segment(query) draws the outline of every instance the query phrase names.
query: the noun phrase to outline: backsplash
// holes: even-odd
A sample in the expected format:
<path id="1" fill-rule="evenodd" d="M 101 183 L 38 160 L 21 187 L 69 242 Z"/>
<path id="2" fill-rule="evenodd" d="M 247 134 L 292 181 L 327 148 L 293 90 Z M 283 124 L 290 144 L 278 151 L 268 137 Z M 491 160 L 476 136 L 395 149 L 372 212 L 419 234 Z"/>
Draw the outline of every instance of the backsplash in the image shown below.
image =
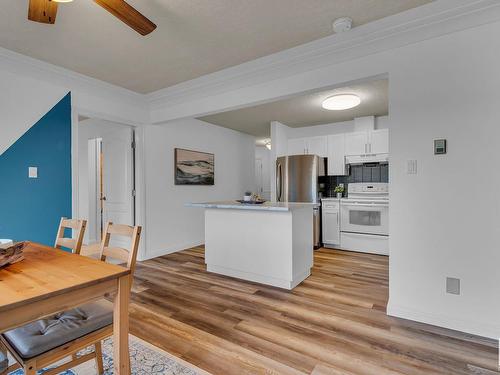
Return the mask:
<path id="1" fill-rule="evenodd" d="M 354 165 L 349 167 L 349 176 L 325 176 L 319 177 L 320 189 L 324 197 L 335 197 L 334 189 L 336 185 L 343 183 L 345 187 L 344 197 L 347 192 L 347 187 L 349 183 L 368 182 L 389 182 L 389 165 L 385 163 L 383 164 L 374 163 L 372 164 L 368 163 L 363 165 Z"/>

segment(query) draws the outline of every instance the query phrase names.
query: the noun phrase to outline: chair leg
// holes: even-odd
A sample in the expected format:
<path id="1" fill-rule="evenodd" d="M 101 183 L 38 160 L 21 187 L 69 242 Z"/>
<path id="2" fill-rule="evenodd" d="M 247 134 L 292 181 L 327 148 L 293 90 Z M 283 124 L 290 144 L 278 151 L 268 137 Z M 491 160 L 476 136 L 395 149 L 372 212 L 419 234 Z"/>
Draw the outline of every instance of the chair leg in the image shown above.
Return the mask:
<path id="1" fill-rule="evenodd" d="M 27 362 L 24 366 L 24 375 L 35 375 L 37 374 L 37 370 L 34 364 L 28 363 Z"/>
<path id="2" fill-rule="evenodd" d="M 100 341 L 96 343 L 95 342 L 95 347 L 96 363 L 97 367 L 98 375 L 102 375 L 104 372 L 103 365 L 102 346 L 101 342 Z"/>

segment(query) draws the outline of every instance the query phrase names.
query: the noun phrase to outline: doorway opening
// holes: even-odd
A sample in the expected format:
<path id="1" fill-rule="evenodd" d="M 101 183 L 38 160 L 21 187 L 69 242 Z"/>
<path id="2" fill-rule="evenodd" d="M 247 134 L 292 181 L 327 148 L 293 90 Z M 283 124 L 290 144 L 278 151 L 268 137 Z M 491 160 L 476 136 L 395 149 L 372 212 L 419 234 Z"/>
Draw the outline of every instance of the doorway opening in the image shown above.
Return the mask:
<path id="1" fill-rule="evenodd" d="M 78 182 L 79 216 L 88 221 L 87 230 L 84 240 L 85 245 L 101 242 L 101 234 L 107 222 L 131 225 L 135 225 L 136 219 L 135 156 L 135 137 L 134 128 L 130 126 L 97 119 L 85 119 L 79 122 L 79 178 Z"/>

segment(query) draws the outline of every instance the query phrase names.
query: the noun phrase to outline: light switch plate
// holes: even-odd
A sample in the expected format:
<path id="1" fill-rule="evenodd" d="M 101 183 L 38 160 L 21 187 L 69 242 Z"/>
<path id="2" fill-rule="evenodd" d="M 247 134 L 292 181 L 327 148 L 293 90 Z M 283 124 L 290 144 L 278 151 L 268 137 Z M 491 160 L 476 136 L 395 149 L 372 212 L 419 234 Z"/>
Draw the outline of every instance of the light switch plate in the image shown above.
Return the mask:
<path id="1" fill-rule="evenodd" d="M 38 176 L 38 174 L 37 167 L 29 167 L 29 178 L 37 178 Z"/>
<path id="2" fill-rule="evenodd" d="M 459 295 L 460 295 L 460 279 L 456 278 L 448 277 L 446 279 L 446 292 L 450 294 Z"/>
<path id="3" fill-rule="evenodd" d="M 407 163 L 407 174 L 417 174 L 417 160 L 408 160 Z"/>

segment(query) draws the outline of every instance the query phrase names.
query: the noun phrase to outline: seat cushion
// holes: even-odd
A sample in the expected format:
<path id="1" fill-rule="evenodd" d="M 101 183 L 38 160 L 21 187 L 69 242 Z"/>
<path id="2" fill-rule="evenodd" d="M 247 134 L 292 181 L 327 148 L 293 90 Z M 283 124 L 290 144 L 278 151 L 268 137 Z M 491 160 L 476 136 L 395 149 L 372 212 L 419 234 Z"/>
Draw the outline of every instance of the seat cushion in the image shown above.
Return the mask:
<path id="1" fill-rule="evenodd" d="M 0 373 L 1 373 L 6 370 L 7 370 L 8 366 L 8 359 L 6 355 L 3 354 L 5 353 L 0 352 Z"/>
<path id="2" fill-rule="evenodd" d="M 62 345 L 112 324 L 113 318 L 113 305 L 107 301 L 103 300 L 96 302 L 86 304 L 74 309 L 54 315 L 52 317 L 40 320 L 34 322 L 7 332 L 3 334 L 6 339 L 23 359 L 29 359 Z"/>

